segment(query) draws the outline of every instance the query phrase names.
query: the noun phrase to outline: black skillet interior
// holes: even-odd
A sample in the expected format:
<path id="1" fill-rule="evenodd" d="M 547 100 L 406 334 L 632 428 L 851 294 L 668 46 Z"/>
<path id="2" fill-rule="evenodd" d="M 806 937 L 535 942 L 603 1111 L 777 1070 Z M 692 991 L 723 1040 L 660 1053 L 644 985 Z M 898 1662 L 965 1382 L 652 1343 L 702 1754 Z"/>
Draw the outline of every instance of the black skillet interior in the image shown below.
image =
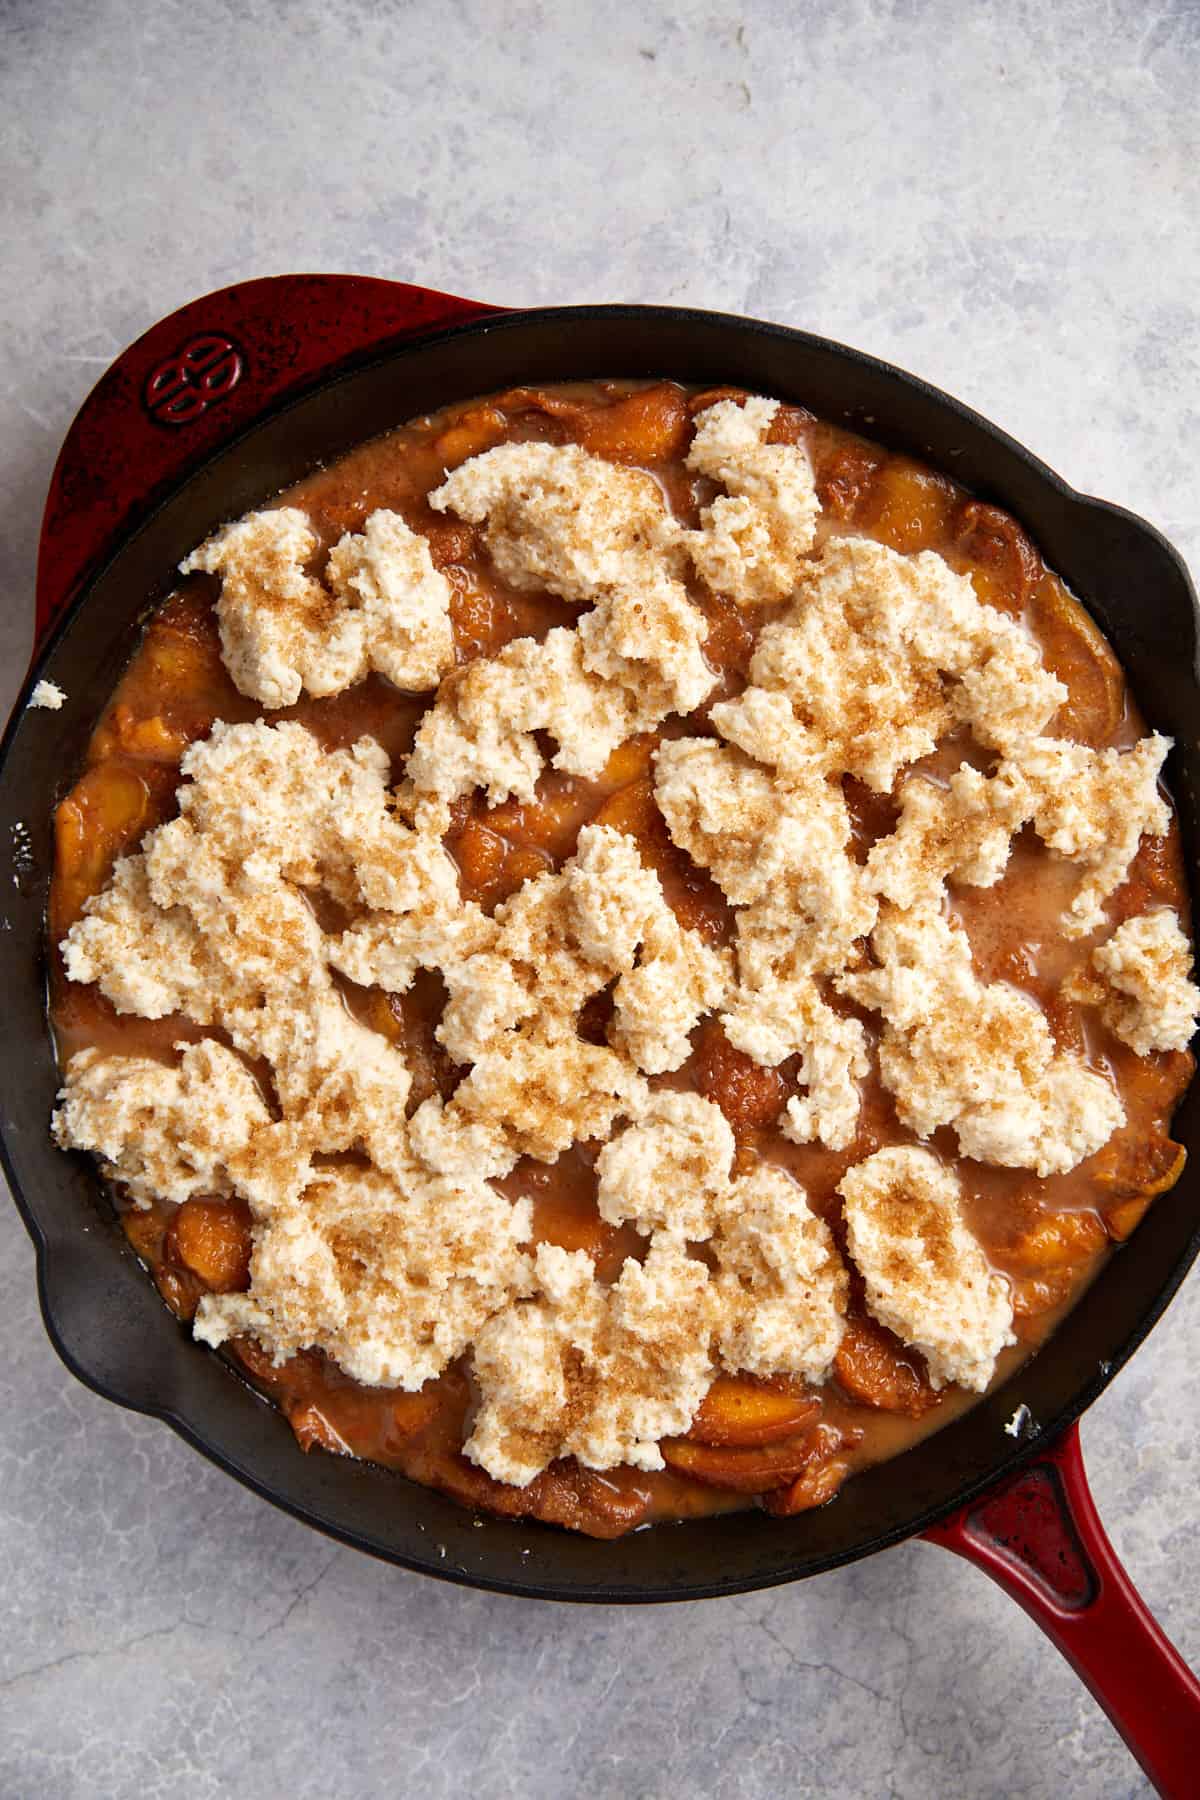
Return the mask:
<path id="1" fill-rule="evenodd" d="M 9 1015 L 0 1046 L 0 1132 L 7 1175 L 37 1247 L 43 1314 L 57 1350 L 80 1379 L 113 1401 L 163 1418 L 219 1466 L 295 1515 L 372 1553 L 443 1578 L 543 1597 L 620 1601 L 697 1598 L 763 1586 L 819 1572 L 899 1540 L 984 1488 L 1086 1407 L 1156 1321 L 1196 1253 L 1200 1095 L 1191 1091 L 1175 1128 L 1194 1154 L 1181 1184 L 1161 1200 L 1042 1352 L 970 1413 L 908 1453 L 853 1480 L 833 1506 L 783 1522 L 751 1512 L 645 1530 L 606 1544 L 537 1525 L 485 1520 L 390 1473 L 322 1454 L 302 1455 L 284 1421 L 173 1319 L 127 1247 L 89 1159 L 58 1153 L 46 1129 L 58 1081 L 45 1017 L 43 919 L 51 857 L 51 807 L 77 771 L 93 724 L 129 654 L 138 618 L 169 591 L 176 562 L 211 530 L 356 443 L 427 409 L 519 382 L 617 375 L 734 383 L 794 401 L 927 461 L 1014 512 L 1113 640 L 1150 722 L 1177 740 L 1169 772 L 1180 809 L 1190 875 L 1196 871 L 1200 762 L 1194 597 L 1181 559 L 1144 521 L 1074 492 L 998 429 L 913 377 L 820 338 L 730 317 L 656 308 L 599 307 L 512 314 L 383 353 L 272 413 L 218 453 L 117 550 L 56 632 L 33 675 L 52 677 L 69 696 L 61 712 L 17 708 L 0 752 L 0 833 L 9 861 L 0 921 L 0 975 Z M 1019 1445 L 1002 1430 L 1018 1402 L 1027 1405 L 1040 1430 Z"/>

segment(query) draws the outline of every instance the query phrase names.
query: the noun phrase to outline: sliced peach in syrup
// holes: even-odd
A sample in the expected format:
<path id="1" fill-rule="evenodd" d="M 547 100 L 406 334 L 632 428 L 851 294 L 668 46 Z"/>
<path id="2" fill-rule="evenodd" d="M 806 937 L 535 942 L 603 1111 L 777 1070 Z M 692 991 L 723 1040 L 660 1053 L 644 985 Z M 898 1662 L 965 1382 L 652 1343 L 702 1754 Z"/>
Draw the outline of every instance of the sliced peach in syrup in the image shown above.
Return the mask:
<path id="1" fill-rule="evenodd" d="M 958 547 L 976 565 L 969 571 L 979 599 L 1006 613 L 1017 614 L 1022 610 L 1042 572 L 1041 561 L 1031 542 L 1014 519 L 1000 509 L 970 499 L 961 506 L 954 520 Z"/>
<path id="2" fill-rule="evenodd" d="M 465 1504 L 502 1517 L 533 1518 L 566 1527 L 600 1539 L 615 1539 L 642 1522 L 651 1504 L 651 1491 L 625 1471 L 614 1471 L 612 1479 L 581 1467 L 572 1458 L 552 1464 L 523 1489 L 499 1482 L 461 1455 L 438 1460 L 427 1477 L 429 1484 Z"/>
<path id="3" fill-rule="evenodd" d="M 923 1360 L 917 1352 L 907 1350 L 898 1337 L 874 1320 L 864 1317 L 850 1320 L 835 1358 L 834 1368 L 839 1384 L 853 1399 L 879 1410 L 918 1417 L 938 1403 L 938 1396 L 929 1383 Z"/>
<path id="4" fill-rule="evenodd" d="M 335 1428 L 316 1405 L 309 1404 L 295 1407 L 287 1415 L 300 1448 L 307 1453 L 314 1448 L 320 1448 L 335 1454 L 352 1455 L 351 1447 L 340 1437 Z"/>
<path id="5" fill-rule="evenodd" d="M 955 493 L 953 486 L 946 479 L 900 457 L 886 465 L 875 481 L 872 494 L 872 533 L 898 552 L 911 553 L 936 545 L 943 540 Z"/>
<path id="6" fill-rule="evenodd" d="M 475 818 L 468 818 L 452 839 L 449 846 L 465 883 L 476 894 L 486 894 L 499 879 L 502 871 L 507 847 L 504 838 Z"/>
<path id="7" fill-rule="evenodd" d="M 1125 706 L 1125 683 L 1120 664 L 1096 624 L 1055 575 L 1046 572 L 1034 590 L 1030 607 L 1030 622 L 1042 643 L 1044 665 L 1070 688 L 1069 695 L 1051 722 L 1054 734 L 1099 747 L 1106 744 L 1121 722 Z"/>
<path id="8" fill-rule="evenodd" d="M 696 1079 L 700 1093 L 719 1107 L 736 1133 L 744 1135 L 769 1125 L 781 1111 L 787 1097 L 787 1082 L 777 1069 L 763 1067 L 731 1043 L 717 1020 L 711 1018 L 703 1025 L 697 1042 Z"/>
<path id="9" fill-rule="evenodd" d="M 460 663 L 466 663 L 480 656 L 495 654 L 512 635 L 513 623 L 512 610 L 503 598 L 475 582 L 466 570 L 455 570 L 451 578 L 451 594 L 449 609 L 457 656 Z"/>
<path id="10" fill-rule="evenodd" d="M 594 409 L 575 426 L 579 443 L 591 453 L 615 461 L 643 464 L 662 462 L 680 453 L 689 423 L 686 397 L 674 383 L 664 382 L 629 394 L 605 406 Z"/>
<path id="11" fill-rule="evenodd" d="M 259 1381 L 277 1381 L 283 1376 L 302 1365 L 304 1353 L 277 1365 L 272 1354 L 254 1338 L 238 1336 L 228 1340 L 227 1350 L 242 1366 L 251 1379 Z"/>
<path id="12" fill-rule="evenodd" d="M 814 1452 L 814 1436 L 811 1432 L 804 1436 L 753 1447 L 714 1446 L 685 1439 L 668 1439 L 661 1442 L 660 1449 L 665 1462 L 676 1473 L 713 1486 L 751 1494 L 766 1493 L 785 1485 L 804 1471 Z"/>
<path id="13" fill-rule="evenodd" d="M 243 1202 L 204 1196 L 191 1198 L 180 1205 L 166 1231 L 165 1246 L 168 1259 L 182 1265 L 211 1291 L 221 1293 L 242 1290 L 248 1283 L 251 1246 L 249 1211 Z"/>
<path id="14" fill-rule="evenodd" d="M 1043 1215 L 1005 1251 L 1005 1262 L 1012 1265 L 1010 1280 L 1014 1316 L 1018 1319 L 1032 1318 L 1053 1309 L 1067 1299 L 1083 1268 L 1105 1246 L 1111 1236 L 1121 1235 L 1111 1222 L 1110 1213 L 1119 1213 L 1120 1206 L 1105 1210 L 1104 1222 L 1093 1212 L 1066 1212 Z M 1138 1218 L 1149 1203 L 1148 1198 L 1135 1194 L 1128 1203 L 1139 1209 Z"/>
<path id="15" fill-rule="evenodd" d="M 687 402 L 689 413 L 695 416 L 721 402 L 731 400 L 741 405 L 750 397 L 748 390 L 730 385 L 720 385 L 692 395 Z"/>
<path id="16" fill-rule="evenodd" d="M 553 863 L 548 853 L 530 844 L 514 842 L 478 817 L 469 816 L 461 827 L 447 839 L 447 846 L 459 867 L 466 894 L 486 907 L 497 904 L 517 891 L 525 882 L 551 870 Z"/>
<path id="17" fill-rule="evenodd" d="M 119 753 L 135 760 L 177 763 L 189 743 L 188 734 L 156 712 L 147 715 L 139 714 L 127 703 L 121 702 L 114 706 L 109 718 L 98 728 L 91 751 L 98 762 Z"/>
<path id="18" fill-rule="evenodd" d="M 1187 1158 L 1186 1148 L 1164 1135 L 1158 1135 L 1149 1139 L 1110 1146 L 1102 1155 L 1102 1164 L 1095 1169 L 1095 1179 L 1110 1192 L 1112 1200 L 1101 1208 L 1111 1235 L 1129 1235 L 1112 1231 L 1112 1220 L 1128 1205 L 1140 1206 L 1139 1219 L 1148 1201 L 1173 1187 L 1181 1177 Z"/>
<path id="19" fill-rule="evenodd" d="M 447 471 L 473 456 L 479 454 L 495 445 L 506 431 L 508 422 L 503 413 L 494 406 L 483 404 L 469 409 L 443 431 L 435 441 L 434 448 Z"/>
<path id="20" fill-rule="evenodd" d="M 640 733 L 627 739 L 613 751 L 598 778 L 599 785 L 614 791 L 629 785 L 648 774 L 651 760 L 659 741 L 656 735 L 649 733 Z"/>
<path id="21" fill-rule="evenodd" d="M 465 563 L 478 547 L 479 535 L 472 525 L 450 518 L 438 518 L 430 521 L 422 520 L 420 530 L 429 545 L 431 558 L 438 569 L 444 569 Z"/>
<path id="22" fill-rule="evenodd" d="M 1179 833 L 1170 828 L 1164 835 L 1144 835 L 1129 868 L 1126 880 L 1116 891 L 1110 904 L 1111 917 L 1118 923 L 1145 910 L 1152 901 L 1175 906 L 1183 880 Z M 1186 1056 L 1187 1052 L 1170 1054 Z"/>
<path id="23" fill-rule="evenodd" d="M 745 679 L 756 644 L 755 621 L 733 602 L 714 593 L 706 598 L 704 609 L 709 623 L 704 646 L 704 654 L 709 664 L 723 675 L 731 670 Z M 719 690 L 714 698 L 722 698 Z"/>
<path id="24" fill-rule="evenodd" d="M 863 1432 L 856 1428 L 841 1428 L 829 1422 L 822 1422 L 808 1435 L 809 1460 L 793 1479 L 766 1493 L 762 1503 L 766 1511 L 775 1516 L 789 1516 L 821 1506 L 834 1497 L 850 1470 L 850 1462 L 841 1453 L 852 1448 L 862 1440 Z"/>
<path id="25" fill-rule="evenodd" d="M 765 1510 L 774 1516 L 783 1517 L 792 1516 L 824 1505 L 837 1494 L 849 1471 L 849 1464 L 844 1459 L 834 1458 L 827 1461 L 816 1461 L 790 1484 L 764 1496 L 763 1505 Z"/>
<path id="26" fill-rule="evenodd" d="M 815 422 L 815 416 L 803 406 L 780 404 L 763 441 L 772 445 L 793 445 L 804 442 Z"/>
<path id="27" fill-rule="evenodd" d="M 553 1464 L 532 1484 L 535 1489 L 536 1516 L 546 1522 L 560 1524 L 599 1538 L 611 1538 L 623 1534 L 642 1521 L 650 1505 L 650 1491 L 633 1477 L 611 1479 L 600 1473 L 583 1468 L 571 1458 L 564 1462 Z"/>
<path id="28" fill-rule="evenodd" d="M 161 1212 L 154 1208 L 147 1210 L 130 1210 L 121 1216 L 121 1225 L 127 1240 L 137 1255 L 152 1266 L 161 1260 L 163 1239 L 166 1224 Z"/>
<path id="29" fill-rule="evenodd" d="M 440 1406 L 437 1391 L 395 1392 L 385 1396 L 376 1391 L 357 1393 L 352 1389 L 338 1389 L 329 1399 L 301 1400 L 287 1408 L 288 1420 L 303 1451 L 318 1447 L 336 1454 L 374 1456 L 386 1460 L 402 1443 L 429 1424 Z"/>
<path id="30" fill-rule="evenodd" d="M 102 888 L 118 855 L 151 821 L 151 793 L 144 778 L 136 769 L 108 760 L 89 768 L 59 805 L 55 813 L 56 859 L 55 932 L 64 931 L 80 914 L 85 900 Z"/>
<path id="31" fill-rule="evenodd" d="M 1037 1275 L 1011 1279 L 1011 1294 L 1014 1317 L 1019 1320 L 1036 1317 L 1058 1306 L 1068 1297 L 1075 1280 L 1074 1272 L 1068 1268 Z"/>
<path id="32" fill-rule="evenodd" d="M 1018 1241 L 1011 1253 L 1012 1259 L 1024 1268 L 1037 1272 L 1079 1265 L 1087 1260 L 1106 1244 L 1105 1227 L 1093 1212 L 1045 1213 Z"/>
<path id="33" fill-rule="evenodd" d="M 1187 1149 L 1167 1137 L 1162 1136 L 1142 1143 L 1124 1162 L 1121 1177 L 1111 1183 L 1114 1198 L 1101 1208 L 1105 1228 L 1110 1238 L 1121 1241 L 1129 1237 L 1143 1218 L 1154 1198 L 1172 1188 L 1181 1177 L 1187 1160 Z"/>
<path id="34" fill-rule="evenodd" d="M 718 1375 L 700 1407 L 687 1434 L 692 1443 L 717 1447 L 761 1447 L 793 1436 L 817 1420 L 821 1403 L 813 1396 L 793 1392 L 750 1377 Z"/>
<path id="35" fill-rule="evenodd" d="M 502 871 L 504 893 L 505 897 L 515 892 L 527 882 L 551 871 L 553 864 L 547 853 L 532 846 L 516 844 L 507 852 Z"/>
<path id="36" fill-rule="evenodd" d="M 665 834 L 665 824 L 655 802 L 652 776 L 644 773 L 611 794 L 594 815 L 594 822 L 624 832 L 638 840 L 642 847 L 654 846 Z"/>
<path id="37" fill-rule="evenodd" d="M 499 396 L 498 403 L 510 412 L 538 411 L 558 420 L 578 445 L 590 453 L 615 462 L 650 464 L 664 461 L 680 453 L 689 423 L 688 401 L 682 390 L 672 382 L 661 382 L 600 403 L 535 388 L 517 387 Z"/>
<path id="38" fill-rule="evenodd" d="M 842 521 L 854 520 L 869 498 L 872 487 L 882 465 L 881 454 L 863 445 L 850 442 L 835 446 L 821 461 L 818 468 L 816 486 L 823 511 Z"/>

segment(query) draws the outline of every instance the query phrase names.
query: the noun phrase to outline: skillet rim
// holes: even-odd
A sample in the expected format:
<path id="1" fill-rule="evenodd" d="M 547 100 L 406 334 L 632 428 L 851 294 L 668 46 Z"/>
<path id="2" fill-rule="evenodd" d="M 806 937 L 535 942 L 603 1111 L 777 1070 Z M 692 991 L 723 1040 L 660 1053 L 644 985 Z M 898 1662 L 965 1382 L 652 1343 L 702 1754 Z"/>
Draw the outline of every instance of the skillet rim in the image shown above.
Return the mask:
<path id="1" fill-rule="evenodd" d="M 573 1601 L 644 1603 L 714 1597 L 775 1585 L 843 1565 L 914 1534 L 989 1489 L 1035 1455 L 1090 1405 L 1142 1342 L 1173 1297 L 1200 1249 L 1200 1221 L 1175 1256 L 1166 1279 L 1158 1284 L 1132 1327 L 1045 1426 L 1023 1443 L 1004 1438 L 999 1456 L 955 1488 L 954 1493 L 851 1545 L 766 1571 L 664 1586 L 643 1582 L 632 1588 L 612 1588 L 602 1580 L 569 1583 L 508 1575 L 447 1563 L 444 1552 L 433 1557 L 399 1549 L 362 1530 L 313 1513 L 311 1506 L 258 1474 L 211 1441 L 177 1402 L 138 1394 L 128 1385 L 101 1374 L 79 1353 L 56 1309 L 69 1305 L 70 1287 L 53 1292 L 52 1257 L 60 1249 L 25 1191 L 11 1147 L 6 1070 L 0 1068 L 0 1164 L 36 1249 L 39 1299 L 48 1335 L 63 1362 L 84 1384 L 118 1405 L 159 1418 L 222 1469 L 282 1510 L 341 1541 L 408 1568 L 454 1582 L 517 1595 Z M 961 402 L 907 371 L 821 336 L 730 314 L 671 307 L 588 306 L 527 309 L 499 314 L 377 348 L 339 363 L 298 392 L 270 405 L 201 460 L 121 534 L 100 565 L 89 571 L 76 596 L 51 628 L 32 665 L 0 743 L 0 796 L 7 797 L 10 757 L 25 724 L 31 688 L 54 663 L 58 651 L 114 564 L 189 488 L 270 425 L 312 402 L 314 398 L 379 369 L 460 340 L 490 338 L 512 331 L 600 321 L 714 328 L 792 347 L 873 376 L 982 438 L 1044 491 L 1056 495 L 1077 518 L 1106 521 L 1164 559 L 1195 619 L 1196 597 L 1184 561 L 1157 529 L 1125 508 L 1080 493 L 1009 434 Z M 949 1435 L 1005 1395 L 1004 1412 L 1012 1402 L 1014 1384 L 1041 1359 L 1042 1352 L 1029 1359 L 1002 1387 L 930 1439 L 944 1445 Z M 543 1534 L 551 1532 L 557 1545 L 576 1542 L 570 1534 L 532 1522 L 487 1521 L 493 1532 L 498 1525 L 544 1544 Z M 718 1520 L 654 1527 L 657 1540 L 720 1525 Z M 855 1489 L 888 1468 L 894 1470 L 917 1452 L 910 1451 L 855 1479 Z M 904 433 L 879 428 L 874 419 L 868 427 L 881 442 L 904 441 Z M 934 468 L 945 468 L 946 456 L 917 446 Z M 355 1464 L 373 1480 L 401 1480 L 366 1465 Z M 657 354 L 653 358 L 656 372 L 661 374 L 670 354 Z M 468 1510 L 447 1499 L 441 1503 L 469 1520 Z M 966 477 L 972 492 L 987 491 L 988 484 Z M 628 1538 L 601 1544 L 602 1551 L 613 1551 Z M 104 1191 L 88 1158 L 94 1189 Z M 406 1493 L 431 1493 L 405 1482 Z M 153 1293 L 136 1261 L 138 1280 Z M 1188 849 L 1189 874 L 1195 873 L 1195 858 Z M 1096 611 L 1094 596 L 1087 595 L 1089 610 Z M 766 1533 L 783 1533 L 774 1521 Z M 1119 1259 L 1113 1256 L 1105 1268 L 1110 1271 Z M 1052 568 L 1061 560 L 1048 554 Z M 1179 1198 L 1184 1182 L 1172 1192 Z M 487 392 L 475 384 L 470 391 Z"/>

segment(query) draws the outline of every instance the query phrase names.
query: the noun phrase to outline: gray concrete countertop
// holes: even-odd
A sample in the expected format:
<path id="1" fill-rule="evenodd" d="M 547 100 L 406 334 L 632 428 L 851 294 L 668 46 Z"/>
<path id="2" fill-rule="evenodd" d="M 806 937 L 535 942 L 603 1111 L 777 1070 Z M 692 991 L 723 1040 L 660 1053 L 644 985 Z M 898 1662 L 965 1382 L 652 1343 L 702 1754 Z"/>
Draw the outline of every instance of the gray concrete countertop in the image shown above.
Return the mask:
<path id="1" fill-rule="evenodd" d="M 393 276 L 515 304 L 627 299 L 725 308 L 815 329 L 913 368 L 998 420 L 1076 484 L 1144 512 L 1197 561 L 1195 448 L 1200 418 L 1200 244 L 1196 238 L 1200 13 L 1188 0 L 966 4 L 950 0 L 706 3 L 438 0 L 158 0 L 0 0 L 0 201 L 6 294 L 0 348 L 0 684 L 8 704 L 27 655 L 37 521 L 52 463 L 73 411 L 112 356 L 152 321 L 204 290 L 248 276 L 309 268 Z M 921 1543 L 789 1590 L 671 1610 L 562 1609 L 454 1590 L 340 1550 L 252 1498 L 155 1424 L 123 1414 L 75 1385 L 56 1361 L 37 1321 L 31 1251 L 14 1212 L 0 1214 L 0 1794 L 17 1797 L 450 1795 L 659 1800 L 680 1795 L 1108 1799 L 1146 1791 L 1136 1769 L 1097 1708 L 1027 1619 L 973 1570 Z M 1148 1344 L 1085 1421 L 1084 1441 L 1101 1511 L 1145 1596 L 1186 1655 L 1200 1661 L 1195 1367 L 1200 1355 L 1200 1283 L 1191 1282 Z"/>

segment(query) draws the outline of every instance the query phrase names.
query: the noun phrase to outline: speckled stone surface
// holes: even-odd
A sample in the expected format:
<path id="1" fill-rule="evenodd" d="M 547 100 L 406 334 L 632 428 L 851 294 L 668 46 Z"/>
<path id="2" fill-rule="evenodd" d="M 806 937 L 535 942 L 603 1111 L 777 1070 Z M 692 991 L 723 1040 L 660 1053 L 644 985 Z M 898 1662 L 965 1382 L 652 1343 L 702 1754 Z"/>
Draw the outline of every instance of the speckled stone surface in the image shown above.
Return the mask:
<path id="1" fill-rule="evenodd" d="M 1076 484 L 1141 510 L 1200 561 L 1194 458 L 1200 414 L 1200 245 L 1196 235 L 1200 9 L 1134 0 L 975 4 L 864 0 L 838 5 L 583 4 L 219 0 L 0 0 L 0 224 L 6 291 L 0 349 L 0 685 L 11 698 L 26 656 L 38 512 L 71 413 L 114 353 L 156 318 L 204 290 L 247 276 L 309 268 L 395 276 L 514 304 L 627 298 L 728 308 L 819 330 L 914 368 L 1006 425 Z M 156 1425 L 121 1413 L 74 1384 L 54 1358 L 37 1321 L 31 1253 L 15 1213 L 0 1214 L 0 1791 L 6 1797 L 454 1795 L 656 1800 L 682 1795 L 1119 1798 L 1145 1787 L 1102 1715 L 1027 1619 L 972 1569 L 920 1543 L 790 1590 L 679 1609 L 614 1612 L 554 1608 L 456 1590 L 381 1567 L 273 1513 Z M 1200 1662 L 1195 1366 L 1200 1355 L 1200 1282 L 1192 1281 L 1149 1343 L 1084 1422 L 1096 1498 L 1134 1577 L 1184 1652 Z"/>

